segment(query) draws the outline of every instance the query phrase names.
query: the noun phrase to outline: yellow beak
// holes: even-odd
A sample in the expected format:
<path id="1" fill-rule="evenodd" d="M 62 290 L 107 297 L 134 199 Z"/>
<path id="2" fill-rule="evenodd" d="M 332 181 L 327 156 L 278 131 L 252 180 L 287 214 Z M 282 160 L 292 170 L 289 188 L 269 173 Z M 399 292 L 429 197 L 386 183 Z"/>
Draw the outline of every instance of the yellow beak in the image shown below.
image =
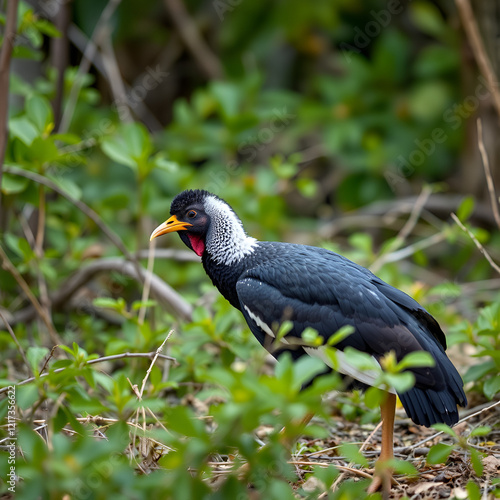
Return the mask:
<path id="1" fill-rule="evenodd" d="M 166 221 L 157 227 L 151 234 L 150 241 L 157 237 L 169 233 L 184 230 L 193 225 L 186 222 L 179 221 L 175 215 L 173 215 Z"/>

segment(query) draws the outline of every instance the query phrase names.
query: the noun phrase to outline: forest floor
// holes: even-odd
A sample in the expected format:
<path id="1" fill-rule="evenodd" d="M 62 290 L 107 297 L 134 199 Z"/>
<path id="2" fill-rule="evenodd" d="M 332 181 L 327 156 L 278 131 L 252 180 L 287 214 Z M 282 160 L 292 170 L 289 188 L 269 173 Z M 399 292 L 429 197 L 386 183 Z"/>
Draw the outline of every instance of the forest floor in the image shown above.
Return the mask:
<path id="1" fill-rule="evenodd" d="M 468 439 L 467 444 L 479 451 L 482 457 L 483 473 L 479 478 L 476 474 L 467 449 L 461 449 L 451 436 L 413 424 L 404 414 L 402 410 L 398 412 L 402 418 L 396 418 L 394 444 L 395 458 L 411 462 L 418 471 L 418 476 L 414 477 L 401 475 L 395 476 L 397 483 L 393 485 L 389 499 L 398 499 L 407 497 L 413 500 L 424 500 L 450 498 L 467 499 L 474 498 L 465 486 L 471 481 L 476 484 L 480 500 L 491 500 L 500 496 L 500 486 L 493 484 L 494 480 L 500 478 L 500 404 L 490 402 L 465 411 L 461 422 L 453 428 L 458 436 L 465 437 L 474 429 L 481 426 L 491 427 L 491 431 L 485 435 Z M 373 464 L 380 452 L 381 434 L 381 426 L 365 425 L 347 421 L 342 416 L 334 417 L 330 427 L 332 435 L 329 439 L 309 440 L 305 437 L 300 440 L 297 447 L 299 452 L 293 455 L 289 463 L 294 466 L 299 481 L 294 484 L 294 488 L 312 492 L 323 486 L 316 478 L 307 474 L 316 466 L 325 466 L 336 465 L 342 467 L 342 471 L 333 485 L 332 489 L 338 488 L 345 480 L 362 480 L 373 473 L 373 469 L 365 469 L 349 463 L 345 458 L 339 457 L 337 451 L 340 445 L 346 443 L 362 444 L 363 455 Z M 439 443 L 455 446 L 445 464 L 431 465 L 426 463 L 426 458 L 430 448 Z M 213 463 L 214 475 L 227 473 L 229 466 L 228 462 Z M 328 499 L 326 492 L 318 498 Z M 312 448 L 319 449 L 313 452 L 304 451 Z"/>

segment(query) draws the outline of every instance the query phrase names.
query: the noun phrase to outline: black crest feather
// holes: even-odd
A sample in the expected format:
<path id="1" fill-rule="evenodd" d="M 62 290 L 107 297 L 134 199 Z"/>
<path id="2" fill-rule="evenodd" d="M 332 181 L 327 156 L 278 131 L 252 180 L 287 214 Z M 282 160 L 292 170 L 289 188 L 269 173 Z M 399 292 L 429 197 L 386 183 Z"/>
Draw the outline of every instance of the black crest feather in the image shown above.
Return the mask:
<path id="1" fill-rule="evenodd" d="M 204 201 L 207 196 L 216 196 L 209 192 L 204 190 L 185 190 L 177 195 L 173 200 L 171 204 L 170 211 L 171 215 L 175 214 L 184 209 L 184 208 L 197 203 L 203 204 Z"/>

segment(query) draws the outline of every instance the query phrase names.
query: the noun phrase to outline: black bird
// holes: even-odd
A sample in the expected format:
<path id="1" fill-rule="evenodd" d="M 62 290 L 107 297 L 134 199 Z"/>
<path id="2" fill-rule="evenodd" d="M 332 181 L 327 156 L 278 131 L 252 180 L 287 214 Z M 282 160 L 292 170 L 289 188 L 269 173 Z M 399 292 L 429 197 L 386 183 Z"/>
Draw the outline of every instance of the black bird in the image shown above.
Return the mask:
<path id="1" fill-rule="evenodd" d="M 152 232 L 151 239 L 170 232 L 178 232 L 183 242 L 201 258 L 205 271 L 223 296 L 235 307 L 241 311 L 251 330 L 260 343 L 267 348 L 273 345 L 277 326 L 285 320 L 291 321 L 294 328 L 283 338 L 284 346 L 278 353 L 289 350 L 294 359 L 306 354 L 319 357 L 328 364 L 330 359 L 323 355 L 322 347 L 314 348 L 298 342 L 305 327 L 313 327 L 325 341 L 343 326 L 351 325 L 355 331 L 336 345 L 340 372 L 366 385 L 374 384 L 374 374 L 351 367 L 342 351 L 349 346 L 379 359 L 392 350 L 399 362 L 407 353 L 424 350 L 431 354 L 435 362 L 433 367 L 409 369 L 415 376 L 415 387 L 398 395 L 409 417 L 417 424 L 429 427 L 437 422 L 452 425 L 458 422 L 457 405 L 465 406 L 467 402 L 461 377 L 445 353 L 446 345 L 445 335 L 434 318 L 410 296 L 386 283 L 366 269 L 340 255 L 322 248 L 279 242 L 261 242 L 247 235 L 240 220 L 229 205 L 217 196 L 202 190 L 186 190 L 175 197 L 170 208 L 171 217 Z M 396 397 L 393 388 L 381 407 L 383 422 L 380 462 L 393 458 L 393 432 Z M 387 477 L 376 476 L 373 485 L 375 489 L 387 481 Z"/>

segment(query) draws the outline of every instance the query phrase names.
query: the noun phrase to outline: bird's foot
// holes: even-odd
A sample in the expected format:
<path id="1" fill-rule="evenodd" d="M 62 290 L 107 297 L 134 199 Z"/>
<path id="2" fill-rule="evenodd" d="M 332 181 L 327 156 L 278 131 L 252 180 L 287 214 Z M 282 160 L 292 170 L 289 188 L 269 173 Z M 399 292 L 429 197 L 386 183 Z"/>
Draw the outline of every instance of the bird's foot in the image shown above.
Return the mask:
<path id="1" fill-rule="evenodd" d="M 381 491 L 384 499 L 389 497 L 390 491 L 392 485 L 397 485 L 398 483 L 393 477 L 393 470 L 385 464 L 381 462 L 377 462 L 375 466 L 375 470 L 372 481 L 367 491 L 369 494 Z"/>

